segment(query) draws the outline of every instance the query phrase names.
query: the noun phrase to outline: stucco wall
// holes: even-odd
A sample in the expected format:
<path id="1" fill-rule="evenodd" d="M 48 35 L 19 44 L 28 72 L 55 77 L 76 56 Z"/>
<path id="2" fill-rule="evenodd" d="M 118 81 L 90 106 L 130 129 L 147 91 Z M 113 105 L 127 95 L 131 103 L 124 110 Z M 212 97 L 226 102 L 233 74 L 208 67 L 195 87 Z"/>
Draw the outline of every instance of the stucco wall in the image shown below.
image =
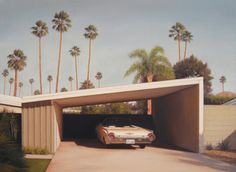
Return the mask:
<path id="1" fill-rule="evenodd" d="M 155 106 L 154 111 L 155 115 L 154 116 L 154 120 L 157 127 L 157 137 L 163 141 L 168 142 L 177 146 L 196 152 L 200 152 L 199 141 L 199 86 L 194 86 L 183 90 L 157 99 L 153 101 L 153 106 Z"/>
<path id="2" fill-rule="evenodd" d="M 54 104 L 50 101 L 46 101 L 48 102 L 43 102 L 31 103 L 23 104 L 22 117 L 22 147 L 25 148 L 31 147 L 32 148 L 46 148 L 50 153 L 54 153 L 56 150 L 61 140 L 61 133 L 62 127 L 61 122 L 62 124 L 61 108 L 55 104 Z"/>
<path id="3" fill-rule="evenodd" d="M 236 106 L 232 105 L 206 105 L 204 108 L 204 115 L 205 113 L 204 119 L 205 123 L 204 128 L 204 144 L 211 144 L 216 147 L 218 143 L 223 141 L 224 140 L 230 143 L 230 149 L 236 149 Z"/>

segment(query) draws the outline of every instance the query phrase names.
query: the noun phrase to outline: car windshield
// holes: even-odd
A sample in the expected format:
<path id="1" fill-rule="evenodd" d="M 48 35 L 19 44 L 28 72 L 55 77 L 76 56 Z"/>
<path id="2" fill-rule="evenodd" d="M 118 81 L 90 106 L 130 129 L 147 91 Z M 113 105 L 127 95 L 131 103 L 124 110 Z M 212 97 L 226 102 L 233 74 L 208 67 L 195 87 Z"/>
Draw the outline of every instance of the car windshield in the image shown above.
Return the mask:
<path id="1" fill-rule="evenodd" d="M 128 118 L 127 119 L 123 118 L 117 118 L 111 119 L 113 118 L 108 118 L 104 120 L 102 124 L 104 126 L 114 126 L 118 127 L 118 126 L 120 127 L 125 126 L 129 126 L 133 125 L 132 120 Z"/>

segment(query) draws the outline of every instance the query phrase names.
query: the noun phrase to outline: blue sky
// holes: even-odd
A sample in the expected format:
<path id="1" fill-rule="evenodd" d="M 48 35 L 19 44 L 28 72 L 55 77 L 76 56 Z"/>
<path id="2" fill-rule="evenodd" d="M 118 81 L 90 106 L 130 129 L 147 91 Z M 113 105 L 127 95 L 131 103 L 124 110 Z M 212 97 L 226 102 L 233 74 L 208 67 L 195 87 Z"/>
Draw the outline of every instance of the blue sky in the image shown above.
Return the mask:
<path id="1" fill-rule="evenodd" d="M 129 52 L 137 48 L 144 48 L 149 51 L 153 47 L 157 45 L 162 46 L 165 50 L 166 55 L 173 65 L 178 61 L 177 50 L 177 43 L 168 37 L 168 32 L 171 26 L 177 22 L 183 23 L 187 28 L 194 35 L 194 39 L 189 46 L 188 55 L 193 54 L 204 62 L 208 63 L 214 77 L 213 84 L 213 93 L 218 93 L 221 89 L 219 79 L 221 75 L 225 75 L 227 79 L 225 86 L 226 91 L 236 91 L 236 74 L 235 70 L 236 62 L 236 0 L 174 0 L 170 1 L 164 0 L 89 0 L 84 1 L 80 0 L 19 0 L 0 0 L 0 26 L 1 30 L 0 35 L 0 72 L 7 67 L 7 56 L 15 49 L 23 49 L 28 58 L 27 61 L 27 67 L 24 71 L 20 72 L 20 81 L 24 82 L 23 93 L 25 96 L 30 94 L 29 78 L 35 78 L 34 89 L 39 89 L 38 76 L 38 47 L 36 37 L 32 35 L 30 29 L 39 18 L 49 25 L 49 34 L 42 40 L 43 46 L 43 86 L 44 92 L 48 92 L 48 88 L 47 75 L 52 74 L 55 80 L 58 50 L 59 33 L 53 30 L 51 21 L 55 13 L 64 10 L 68 12 L 72 21 L 72 27 L 67 33 L 63 34 L 62 65 L 61 70 L 60 87 L 69 87 L 68 78 L 70 75 L 74 76 L 74 68 L 73 59 L 68 52 L 71 47 L 77 44 L 81 49 L 81 54 L 79 58 L 79 81 L 84 81 L 86 77 L 87 62 L 88 56 L 88 41 L 83 37 L 84 28 L 90 24 L 96 25 L 98 29 L 99 35 L 93 44 L 92 54 L 91 75 L 92 82 L 97 85 L 94 75 L 99 71 L 103 73 L 102 86 L 108 86 L 130 84 L 132 83 L 133 76 L 123 78 L 124 74 L 127 69 L 133 62 L 128 56 Z M 3 84 L 0 84 L 0 91 L 2 91 Z M 3 83 L 2 76 L 0 82 Z"/>

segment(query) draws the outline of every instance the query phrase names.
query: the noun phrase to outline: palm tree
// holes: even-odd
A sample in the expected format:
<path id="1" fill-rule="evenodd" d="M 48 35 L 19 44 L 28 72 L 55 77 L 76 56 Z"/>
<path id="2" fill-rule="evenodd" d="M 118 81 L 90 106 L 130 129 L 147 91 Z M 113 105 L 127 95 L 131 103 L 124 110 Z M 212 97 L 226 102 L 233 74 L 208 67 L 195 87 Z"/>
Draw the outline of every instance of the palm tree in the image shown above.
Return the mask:
<path id="1" fill-rule="evenodd" d="M 53 21 L 52 19 L 53 27 L 51 27 L 60 33 L 59 50 L 58 61 L 57 70 L 56 87 L 56 92 L 58 92 L 59 86 L 59 75 L 60 69 L 61 57 L 62 41 L 62 34 L 63 32 L 67 32 L 68 30 L 71 26 L 71 21 L 68 14 L 64 11 L 60 11 L 60 12 L 55 14 L 54 17 Z"/>
<path id="2" fill-rule="evenodd" d="M 31 95 L 33 95 L 33 85 L 32 84 L 34 83 L 34 79 L 32 78 L 28 80 L 30 81 L 29 82 L 31 86 Z"/>
<path id="3" fill-rule="evenodd" d="M 9 95 L 11 95 L 11 91 L 12 85 L 14 81 L 14 78 L 11 77 L 9 80 L 10 87 L 9 91 Z"/>
<path id="4" fill-rule="evenodd" d="M 98 88 L 100 88 L 100 81 L 102 78 L 102 73 L 101 72 L 97 72 L 96 76 L 95 77 L 98 81 Z"/>
<path id="5" fill-rule="evenodd" d="M 9 71 L 6 69 L 5 68 L 3 72 L 2 73 L 3 78 L 4 76 L 4 82 L 3 93 L 5 96 L 6 88 L 6 79 L 9 74 Z"/>
<path id="6" fill-rule="evenodd" d="M 62 89 L 61 87 L 61 92 L 67 92 L 69 90 L 67 88 L 63 87 Z"/>
<path id="7" fill-rule="evenodd" d="M 76 90 L 80 89 L 78 87 L 78 69 L 77 58 L 80 54 L 80 52 L 81 52 L 79 47 L 75 46 L 73 46 L 70 51 L 69 51 L 72 57 L 74 57 L 75 61 L 75 65 L 76 79 Z"/>
<path id="8" fill-rule="evenodd" d="M 181 59 L 181 36 L 185 30 L 185 26 L 178 22 L 174 25 L 173 25 L 169 31 L 169 37 L 173 37 L 175 41 L 178 40 L 178 48 L 179 58 L 179 62 Z"/>
<path id="9" fill-rule="evenodd" d="M 220 80 L 220 82 L 222 85 L 222 92 L 224 92 L 224 85 L 226 81 L 226 77 L 225 76 L 221 76 L 219 80 Z"/>
<path id="10" fill-rule="evenodd" d="M 91 44 L 92 40 L 93 40 L 98 36 L 97 29 L 94 25 L 89 25 L 89 26 L 85 28 L 86 33 L 84 35 L 86 39 L 89 39 L 89 55 L 88 62 L 87 77 L 87 81 L 91 80 L 90 79 L 90 71 L 91 55 Z M 89 82 L 86 83 L 89 84 Z M 88 84 L 87 87 L 89 86 Z"/>
<path id="11" fill-rule="evenodd" d="M 83 82 L 81 82 L 81 86 L 80 89 L 88 89 L 95 88 L 95 87 L 91 81 L 90 80 L 86 80 Z"/>
<path id="12" fill-rule="evenodd" d="M 33 34 L 37 37 L 38 37 L 39 54 L 39 72 L 40 88 L 40 93 L 41 95 L 43 91 L 42 90 L 42 62 L 41 62 L 42 60 L 41 53 L 42 55 L 41 50 L 41 39 L 42 37 L 47 35 L 48 33 L 48 28 L 45 22 L 44 22 L 40 20 L 38 21 L 34 24 L 36 25 L 31 28 L 32 30 L 32 34 Z"/>
<path id="13" fill-rule="evenodd" d="M 72 85 L 73 77 L 69 76 L 68 80 L 70 83 L 70 89 L 72 92 Z"/>
<path id="14" fill-rule="evenodd" d="M 52 89 L 50 88 L 52 88 L 52 84 L 51 84 L 53 80 L 53 77 L 50 75 L 48 75 L 47 79 L 49 82 L 49 92 L 50 94 Z"/>
<path id="15" fill-rule="evenodd" d="M 136 73 L 135 77 L 133 82 L 143 82 L 147 81 L 148 82 L 152 82 L 154 78 L 156 78 L 159 72 L 159 69 L 164 67 L 168 68 L 172 68 L 172 66 L 166 56 L 165 58 L 164 50 L 162 47 L 158 46 L 156 46 L 148 53 L 146 50 L 142 49 L 137 49 L 133 51 L 129 54 L 130 58 L 137 58 L 138 60 L 130 66 L 130 68 L 126 71 L 125 76 L 125 77 L 133 73 Z M 151 114 L 151 100 L 148 100 L 148 114 Z"/>
<path id="16" fill-rule="evenodd" d="M 21 93 L 21 88 L 23 85 L 22 81 L 21 83 L 20 81 L 18 87 L 19 85 L 19 98 Z"/>
<path id="17" fill-rule="evenodd" d="M 34 95 L 40 95 L 40 90 L 38 89 L 34 91 Z"/>
<path id="18" fill-rule="evenodd" d="M 23 70 L 26 65 L 26 61 L 27 57 L 24 54 L 22 50 L 18 49 L 17 49 L 15 50 L 14 50 L 13 54 L 8 55 L 8 68 L 10 68 L 10 69 L 15 71 L 14 86 L 14 96 L 18 95 L 17 94 L 17 88 L 18 76 L 18 72 L 22 70 Z"/>
<path id="19" fill-rule="evenodd" d="M 192 32 L 190 32 L 186 30 L 185 30 L 182 35 L 182 41 L 186 42 L 185 43 L 184 57 L 184 61 L 186 59 L 187 49 L 187 43 L 190 43 L 193 39 L 193 35 L 190 33 Z"/>

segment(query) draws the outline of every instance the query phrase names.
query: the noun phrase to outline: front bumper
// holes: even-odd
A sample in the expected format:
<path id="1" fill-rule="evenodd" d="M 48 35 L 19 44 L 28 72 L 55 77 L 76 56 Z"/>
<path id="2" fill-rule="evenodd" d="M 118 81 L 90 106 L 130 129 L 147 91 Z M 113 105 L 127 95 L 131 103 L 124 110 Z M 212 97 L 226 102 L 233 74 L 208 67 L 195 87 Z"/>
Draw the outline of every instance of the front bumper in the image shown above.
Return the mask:
<path id="1" fill-rule="evenodd" d="M 108 139 L 107 139 L 105 144 L 121 144 L 136 145 L 147 144 L 151 144 L 152 142 L 147 139 L 139 138 L 116 138 L 112 140 Z"/>

